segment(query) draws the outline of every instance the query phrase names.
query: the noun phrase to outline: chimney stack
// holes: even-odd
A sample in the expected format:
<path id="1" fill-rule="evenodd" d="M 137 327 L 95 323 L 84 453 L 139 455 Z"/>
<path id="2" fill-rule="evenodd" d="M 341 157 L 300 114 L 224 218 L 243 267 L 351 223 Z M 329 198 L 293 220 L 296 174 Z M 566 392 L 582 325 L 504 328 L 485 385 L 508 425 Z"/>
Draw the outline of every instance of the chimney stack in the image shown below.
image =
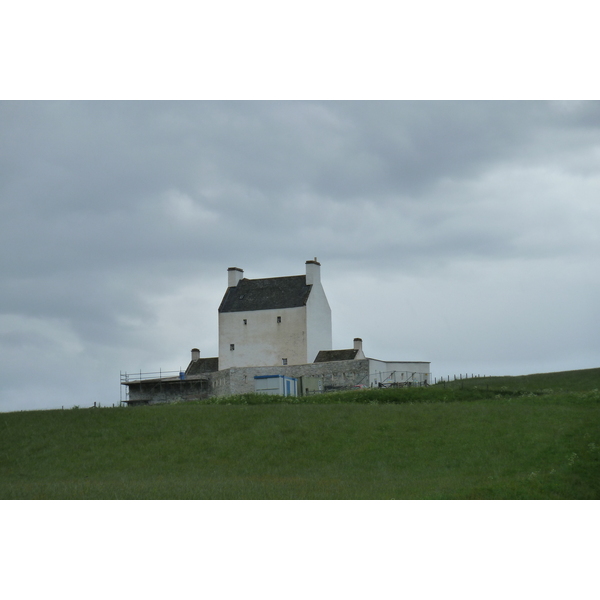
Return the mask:
<path id="1" fill-rule="evenodd" d="M 236 287 L 238 283 L 243 277 L 243 270 L 237 267 L 229 267 L 228 270 L 228 287 Z"/>
<path id="2" fill-rule="evenodd" d="M 309 285 L 320 284 L 320 264 L 317 260 L 316 256 L 313 260 L 306 261 L 306 284 Z"/>
<path id="3" fill-rule="evenodd" d="M 360 338 L 354 338 L 354 349 L 358 350 L 357 354 L 355 358 L 356 359 L 364 359 L 365 357 L 362 347 L 362 339 Z"/>
<path id="4" fill-rule="evenodd" d="M 192 361 L 196 361 L 200 359 L 200 350 L 196 348 L 193 348 L 191 351 L 191 359 Z"/>

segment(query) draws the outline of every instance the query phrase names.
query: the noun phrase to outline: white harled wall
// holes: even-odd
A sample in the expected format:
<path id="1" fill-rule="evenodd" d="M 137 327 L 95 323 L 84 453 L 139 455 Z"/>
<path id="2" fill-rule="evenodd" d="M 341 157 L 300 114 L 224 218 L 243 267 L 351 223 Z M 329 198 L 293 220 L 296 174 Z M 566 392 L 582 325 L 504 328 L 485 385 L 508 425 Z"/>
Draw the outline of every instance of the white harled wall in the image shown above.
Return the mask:
<path id="1" fill-rule="evenodd" d="M 375 359 L 368 359 L 369 363 L 369 385 L 375 387 L 381 382 L 388 383 L 396 382 L 401 383 L 408 381 L 419 384 L 430 383 L 430 362 L 383 361 Z"/>
<path id="2" fill-rule="evenodd" d="M 219 313 L 219 369 L 223 370 L 231 367 L 270 366 L 282 365 L 283 358 L 287 359 L 287 365 L 307 363 L 306 307 L 256 311 Z M 230 349 L 230 344 L 234 344 L 234 350 Z M 277 317 L 282 317 L 279 324 Z"/>
<path id="3" fill-rule="evenodd" d="M 312 283 L 313 287 L 306 306 L 307 314 L 307 362 L 313 362 L 320 350 L 332 350 L 332 327 L 331 310 L 320 281 L 317 283 Z"/>

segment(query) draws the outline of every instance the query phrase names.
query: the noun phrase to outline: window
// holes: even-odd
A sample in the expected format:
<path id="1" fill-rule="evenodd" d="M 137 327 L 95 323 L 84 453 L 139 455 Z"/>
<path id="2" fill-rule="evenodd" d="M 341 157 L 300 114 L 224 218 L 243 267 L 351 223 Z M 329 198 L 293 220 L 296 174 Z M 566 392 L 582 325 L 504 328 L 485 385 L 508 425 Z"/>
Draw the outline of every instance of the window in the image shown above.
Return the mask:
<path id="1" fill-rule="evenodd" d="M 287 365 L 288 363 L 288 359 L 286 358 L 282 358 L 282 365 Z"/>
<path id="2" fill-rule="evenodd" d="M 230 344 L 230 351 L 234 351 L 235 349 L 235 344 Z"/>
<path id="3" fill-rule="evenodd" d="M 247 319 L 243 319 L 243 324 L 246 325 L 247 325 Z"/>
<path id="4" fill-rule="evenodd" d="M 277 323 L 281 323 L 281 316 L 277 316 Z"/>

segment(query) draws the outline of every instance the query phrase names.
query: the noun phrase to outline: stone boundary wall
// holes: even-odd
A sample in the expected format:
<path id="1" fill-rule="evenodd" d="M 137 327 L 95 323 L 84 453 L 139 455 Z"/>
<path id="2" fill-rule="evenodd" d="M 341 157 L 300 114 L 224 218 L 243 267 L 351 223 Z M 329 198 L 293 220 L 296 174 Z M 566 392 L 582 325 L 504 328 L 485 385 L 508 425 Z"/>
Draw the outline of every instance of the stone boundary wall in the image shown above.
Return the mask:
<path id="1" fill-rule="evenodd" d="M 369 375 L 369 361 L 365 360 L 353 360 L 280 366 L 232 368 L 212 374 L 210 378 L 211 382 L 211 396 L 223 396 L 250 393 L 254 393 L 255 389 L 254 376 L 279 375 L 297 378 L 306 377 L 322 378 L 324 391 L 346 388 L 359 384 L 368 385 Z"/>

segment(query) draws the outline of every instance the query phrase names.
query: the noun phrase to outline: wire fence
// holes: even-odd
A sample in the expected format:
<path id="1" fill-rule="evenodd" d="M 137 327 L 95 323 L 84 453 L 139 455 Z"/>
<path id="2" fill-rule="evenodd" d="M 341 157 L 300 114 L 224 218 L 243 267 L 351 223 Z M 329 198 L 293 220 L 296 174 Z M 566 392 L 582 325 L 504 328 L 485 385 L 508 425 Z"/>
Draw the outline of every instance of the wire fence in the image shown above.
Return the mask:
<path id="1" fill-rule="evenodd" d="M 489 377 L 487 375 L 473 374 L 466 374 L 452 375 L 438 377 L 434 378 L 434 383 L 448 383 L 452 381 L 460 381 L 470 379 L 476 379 Z"/>

